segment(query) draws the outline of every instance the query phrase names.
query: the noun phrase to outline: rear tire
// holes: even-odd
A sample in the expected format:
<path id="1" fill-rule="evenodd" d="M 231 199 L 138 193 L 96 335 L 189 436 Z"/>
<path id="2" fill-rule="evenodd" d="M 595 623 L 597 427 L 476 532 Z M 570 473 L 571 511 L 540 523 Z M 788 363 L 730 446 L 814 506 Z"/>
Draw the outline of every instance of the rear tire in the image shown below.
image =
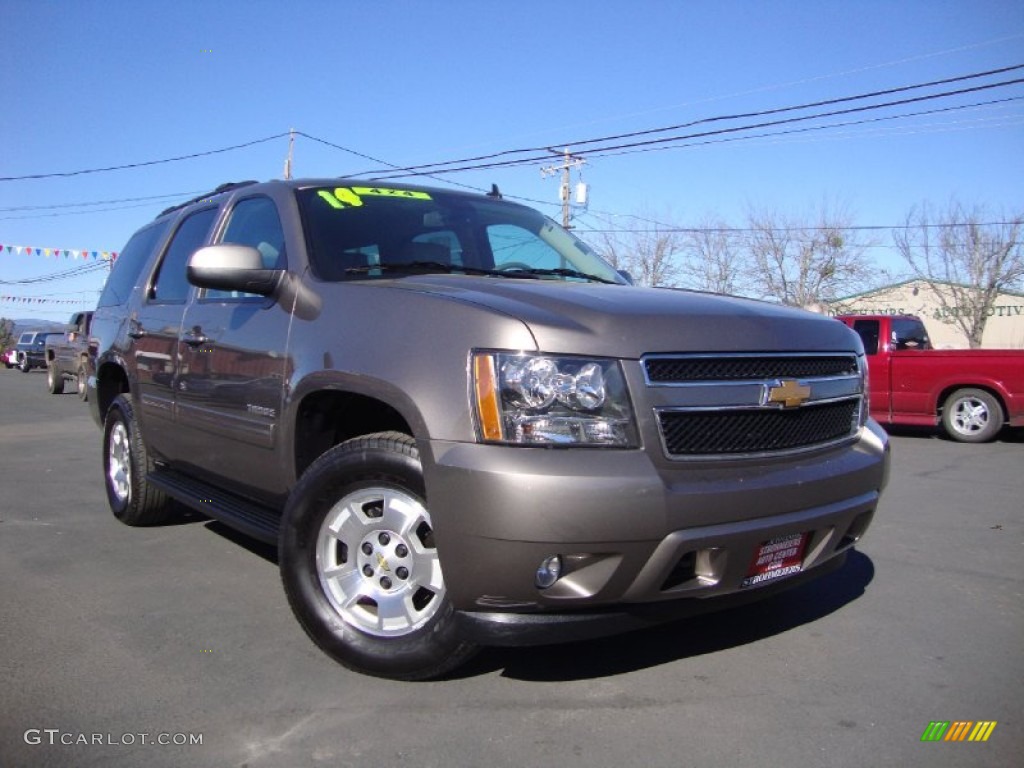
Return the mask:
<path id="1" fill-rule="evenodd" d="M 48 391 L 52 394 L 62 394 L 64 390 L 64 382 L 63 375 L 56 370 L 55 364 L 51 363 L 47 366 L 47 377 Z"/>
<path id="2" fill-rule="evenodd" d="M 27 355 L 23 355 L 20 360 L 19 365 L 19 369 L 24 373 L 28 373 L 31 369 L 31 367 Z"/>
<path id="3" fill-rule="evenodd" d="M 282 580 L 291 608 L 309 636 L 322 650 L 348 668 L 370 675 L 401 680 L 420 680 L 438 677 L 465 662 L 477 650 L 461 636 L 458 618 L 447 595 L 425 497 L 421 466 L 415 442 L 403 433 L 387 432 L 356 438 L 331 448 L 308 468 L 289 496 L 281 526 L 279 557 Z"/>
<path id="4" fill-rule="evenodd" d="M 964 388 L 953 392 L 946 400 L 943 406 L 942 421 L 944 429 L 951 438 L 959 442 L 979 443 L 993 440 L 1002 429 L 1004 418 L 1002 407 L 997 399 L 990 393 L 984 390 L 975 388 Z"/>
<path id="5" fill-rule="evenodd" d="M 124 394 L 114 400 L 107 413 L 104 428 L 104 464 L 105 484 L 109 505 L 115 517 L 128 526 L 148 526 L 163 523 L 170 517 L 172 502 L 165 494 L 151 487 L 146 480 L 146 476 L 153 466 L 149 458 L 130 402 Z"/>

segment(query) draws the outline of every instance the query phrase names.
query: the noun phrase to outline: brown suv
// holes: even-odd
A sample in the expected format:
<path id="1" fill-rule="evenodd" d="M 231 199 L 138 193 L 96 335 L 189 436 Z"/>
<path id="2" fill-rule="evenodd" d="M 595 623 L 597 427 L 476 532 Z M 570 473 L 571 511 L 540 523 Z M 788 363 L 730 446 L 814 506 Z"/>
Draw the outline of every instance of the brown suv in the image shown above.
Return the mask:
<path id="1" fill-rule="evenodd" d="M 857 334 L 827 318 L 759 302 L 689 292 L 637 288 L 566 230 L 529 208 L 489 195 L 340 179 L 231 184 L 163 214 L 137 232 L 121 252 L 96 309 L 90 339 L 89 407 L 103 431 L 105 483 L 113 514 L 131 526 L 164 521 L 176 501 L 276 545 L 289 602 L 311 638 L 339 662 L 365 673 L 404 679 L 435 677 L 462 663 L 478 645 L 542 643 L 595 636 L 756 597 L 838 566 L 868 527 L 887 477 L 888 439 L 867 414 L 864 354 Z"/>

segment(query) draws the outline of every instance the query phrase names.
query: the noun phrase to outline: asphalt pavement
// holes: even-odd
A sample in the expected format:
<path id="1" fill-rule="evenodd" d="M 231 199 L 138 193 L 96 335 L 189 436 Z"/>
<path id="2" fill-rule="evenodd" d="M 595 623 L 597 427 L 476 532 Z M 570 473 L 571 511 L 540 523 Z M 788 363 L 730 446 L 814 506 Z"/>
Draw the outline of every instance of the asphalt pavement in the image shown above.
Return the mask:
<path id="1" fill-rule="evenodd" d="M 451 680 L 411 684 L 379 680 L 346 671 L 314 647 L 291 615 L 279 582 L 274 551 L 200 518 L 160 528 L 134 529 L 119 524 L 108 511 L 102 481 L 100 432 L 75 394 L 48 395 L 44 373 L 0 369 L 0 766 L 289 766 L 485 766 L 489 768 L 543 766 L 1012 766 L 1024 755 L 1024 442 L 1019 432 L 989 445 L 962 445 L 923 431 L 894 435 L 892 481 L 868 534 L 841 570 L 756 605 L 599 641 L 541 648 L 487 650 Z M 931 722 L 996 722 L 987 741 L 921 741 Z"/>

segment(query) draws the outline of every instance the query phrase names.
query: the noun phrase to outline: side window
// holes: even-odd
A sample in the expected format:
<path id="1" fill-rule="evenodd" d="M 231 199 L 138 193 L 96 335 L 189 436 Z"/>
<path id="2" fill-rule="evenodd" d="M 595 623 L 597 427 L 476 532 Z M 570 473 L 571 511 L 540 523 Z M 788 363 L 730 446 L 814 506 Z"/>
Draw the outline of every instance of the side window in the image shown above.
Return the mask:
<path id="1" fill-rule="evenodd" d="M 487 226 L 487 235 L 496 269 L 520 267 L 542 269 L 555 269 L 564 268 L 566 264 L 560 253 L 531 231 L 512 224 L 499 224 Z"/>
<path id="2" fill-rule="evenodd" d="M 853 330 L 860 335 L 866 354 L 871 355 L 877 354 L 878 350 L 880 330 L 880 324 L 878 320 L 854 320 Z"/>
<path id="3" fill-rule="evenodd" d="M 158 269 L 150 290 L 150 300 L 161 302 L 182 302 L 186 300 L 190 287 L 186 275 L 186 263 L 191 254 L 205 243 L 217 213 L 217 208 L 208 208 L 189 215 L 178 227 Z"/>
<path id="4" fill-rule="evenodd" d="M 127 301 L 149 257 L 165 235 L 169 224 L 169 219 L 143 228 L 132 236 L 113 265 L 98 302 L 99 307 L 123 304 Z"/>
<path id="5" fill-rule="evenodd" d="M 263 262 L 263 267 L 267 269 L 278 269 L 286 267 L 285 240 L 283 230 L 276 206 L 269 197 L 254 197 L 241 200 L 233 208 L 220 242 L 254 247 L 260 252 Z M 208 289 L 203 292 L 203 298 L 220 300 L 251 297 L 264 298 L 254 294 Z"/>

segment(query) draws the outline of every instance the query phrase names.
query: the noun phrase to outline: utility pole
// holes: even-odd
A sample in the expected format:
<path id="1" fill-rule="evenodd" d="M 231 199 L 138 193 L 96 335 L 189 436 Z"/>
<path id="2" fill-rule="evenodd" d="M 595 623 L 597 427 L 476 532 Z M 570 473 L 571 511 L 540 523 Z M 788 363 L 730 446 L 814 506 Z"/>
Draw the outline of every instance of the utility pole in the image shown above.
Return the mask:
<path id="1" fill-rule="evenodd" d="M 570 170 L 574 167 L 580 167 L 586 163 L 585 159 L 571 155 L 568 147 L 564 151 L 564 159 L 560 165 L 541 168 L 542 178 L 561 172 L 560 197 L 562 204 L 562 226 L 567 229 L 571 228 L 570 221 L 571 196 L 570 179 Z M 554 150 L 548 150 L 556 154 Z"/>
<path id="2" fill-rule="evenodd" d="M 285 161 L 284 168 L 284 179 L 289 181 L 292 177 L 292 167 L 294 143 L 295 129 L 291 127 L 289 134 L 289 145 L 288 154 Z"/>

